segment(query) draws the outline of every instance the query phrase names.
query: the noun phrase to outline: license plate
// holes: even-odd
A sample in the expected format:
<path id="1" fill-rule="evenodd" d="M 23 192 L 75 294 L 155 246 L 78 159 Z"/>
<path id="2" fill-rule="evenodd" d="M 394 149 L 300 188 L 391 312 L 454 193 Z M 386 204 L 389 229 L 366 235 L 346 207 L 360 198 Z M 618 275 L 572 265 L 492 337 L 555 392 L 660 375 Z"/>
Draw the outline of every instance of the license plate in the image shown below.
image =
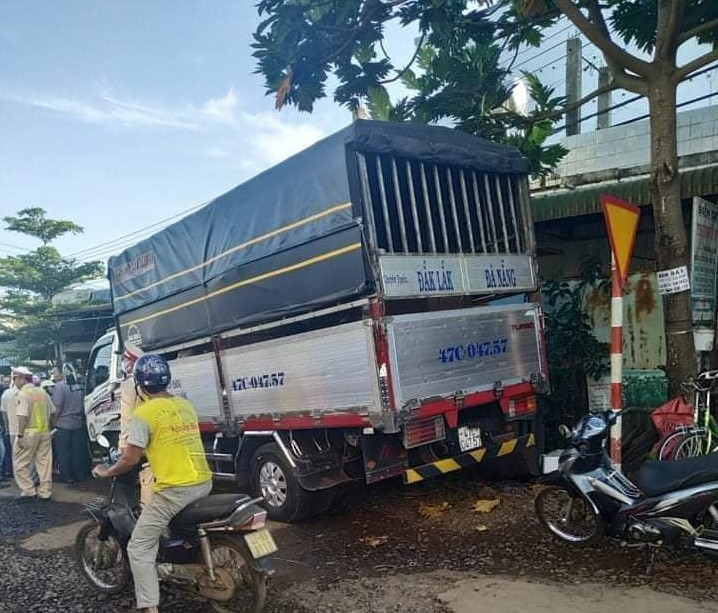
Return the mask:
<path id="1" fill-rule="evenodd" d="M 473 427 L 463 426 L 458 428 L 458 434 L 459 446 L 461 451 L 466 451 L 478 448 L 482 446 L 481 431 L 479 427 Z"/>
<path id="2" fill-rule="evenodd" d="M 269 530 L 265 529 L 260 530 L 247 534 L 244 537 L 252 555 L 256 559 L 261 558 L 276 552 L 278 548 Z"/>

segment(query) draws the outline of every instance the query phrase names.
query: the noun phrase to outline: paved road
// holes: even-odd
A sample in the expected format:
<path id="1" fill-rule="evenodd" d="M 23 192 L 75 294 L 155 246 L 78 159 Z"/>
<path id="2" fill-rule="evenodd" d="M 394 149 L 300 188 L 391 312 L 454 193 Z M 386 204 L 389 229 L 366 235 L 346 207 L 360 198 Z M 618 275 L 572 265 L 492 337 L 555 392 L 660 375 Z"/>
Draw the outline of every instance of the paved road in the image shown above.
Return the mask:
<path id="1" fill-rule="evenodd" d="M 363 494 L 353 509 L 293 526 L 277 525 L 271 527 L 281 548 L 274 560 L 278 573 L 271 583 L 266 613 L 301 612 L 332 613 L 421 611 L 425 613 L 525 613 L 529 611 L 560 613 L 626 611 L 633 613 L 681 613 L 718 611 L 718 593 L 713 566 L 703 558 L 659 558 L 654 574 L 647 577 L 642 553 L 607 545 L 591 550 L 568 549 L 545 536 L 531 517 L 530 504 L 532 493 L 527 485 L 505 484 L 488 488 L 476 480 L 445 479 L 411 490 L 392 485 Z M 75 567 L 71 546 L 82 519 L 80 502 L 97 496 L 106 484 L 93 482 L 77 487 L 56 486 L 53 501 L 14 502 L 15 488 L 0 489 L 0 612 L 117 612 L 134 610 L 131 592 L 108 600 L 99 597 L 85 584 Z M 162 611 L 205 613 L 210 607 L 179 594 L 164 593 Z M 476 500 L 499 499 L 499 505 L 487 515 L 473 511 Z"/>

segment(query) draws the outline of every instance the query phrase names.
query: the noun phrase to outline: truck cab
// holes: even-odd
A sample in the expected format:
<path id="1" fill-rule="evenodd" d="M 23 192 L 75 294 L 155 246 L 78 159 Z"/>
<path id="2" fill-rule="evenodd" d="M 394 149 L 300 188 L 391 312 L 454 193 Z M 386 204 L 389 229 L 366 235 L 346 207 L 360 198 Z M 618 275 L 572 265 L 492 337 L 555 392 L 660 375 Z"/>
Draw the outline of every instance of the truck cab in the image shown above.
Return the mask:
<path id="1" fill-rule="evenodd" d="M 98 434 L 103 434 L 116 444 L 120 428 L 120 409 L 119 396 L 116 392 L 122 377 L 122 364 L 118 337 L 115 331 L 111 330 L 106 333 L 94 344 L 90 354 L 85 380 L 85 389 L 84 404 L 87 427 L 90 440 L 94 442 Z"/>

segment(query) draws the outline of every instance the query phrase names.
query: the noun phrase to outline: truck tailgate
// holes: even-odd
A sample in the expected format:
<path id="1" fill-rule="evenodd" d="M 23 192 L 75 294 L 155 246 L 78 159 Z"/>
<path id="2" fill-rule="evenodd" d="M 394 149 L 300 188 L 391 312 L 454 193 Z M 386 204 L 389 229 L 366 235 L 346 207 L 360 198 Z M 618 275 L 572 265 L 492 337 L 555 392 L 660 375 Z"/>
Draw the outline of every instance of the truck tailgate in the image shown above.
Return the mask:
<path id="1" fill-rule="evenodd" d="M 477 307 L 468 309 L 394 316 L 390 318 L 387 328 L 395 401 L 398 408 L 414 402 L 461 393 L 467 394 L 491 389 L 500 381 L 504 386 L 530 380 L 532 376 L 544 374 L 539 328 L 540 309 L 533 303 L 495 307 Z"/>

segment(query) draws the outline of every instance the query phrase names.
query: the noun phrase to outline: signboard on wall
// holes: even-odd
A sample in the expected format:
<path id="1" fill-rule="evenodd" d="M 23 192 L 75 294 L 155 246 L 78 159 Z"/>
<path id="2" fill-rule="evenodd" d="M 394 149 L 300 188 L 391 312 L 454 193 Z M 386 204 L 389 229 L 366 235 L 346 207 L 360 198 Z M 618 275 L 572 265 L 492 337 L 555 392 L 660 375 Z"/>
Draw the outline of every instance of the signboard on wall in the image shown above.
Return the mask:
<path id="1" fill-rule="evenodd" d="M 688 291 L 691 287 L 688 270 L 684 265 L 676 268 L 657 272 L 657 277 L 659 294 L 663 295 Z"/>
<path id="2" fill-rule="evenodd" d="M 716 272 L 718 268 L 718 205 L 698 197 L 693 197 L 691 255 L 691 294 L 692 316 L 694 325 L 713 327 L 716 303 Z"/>

